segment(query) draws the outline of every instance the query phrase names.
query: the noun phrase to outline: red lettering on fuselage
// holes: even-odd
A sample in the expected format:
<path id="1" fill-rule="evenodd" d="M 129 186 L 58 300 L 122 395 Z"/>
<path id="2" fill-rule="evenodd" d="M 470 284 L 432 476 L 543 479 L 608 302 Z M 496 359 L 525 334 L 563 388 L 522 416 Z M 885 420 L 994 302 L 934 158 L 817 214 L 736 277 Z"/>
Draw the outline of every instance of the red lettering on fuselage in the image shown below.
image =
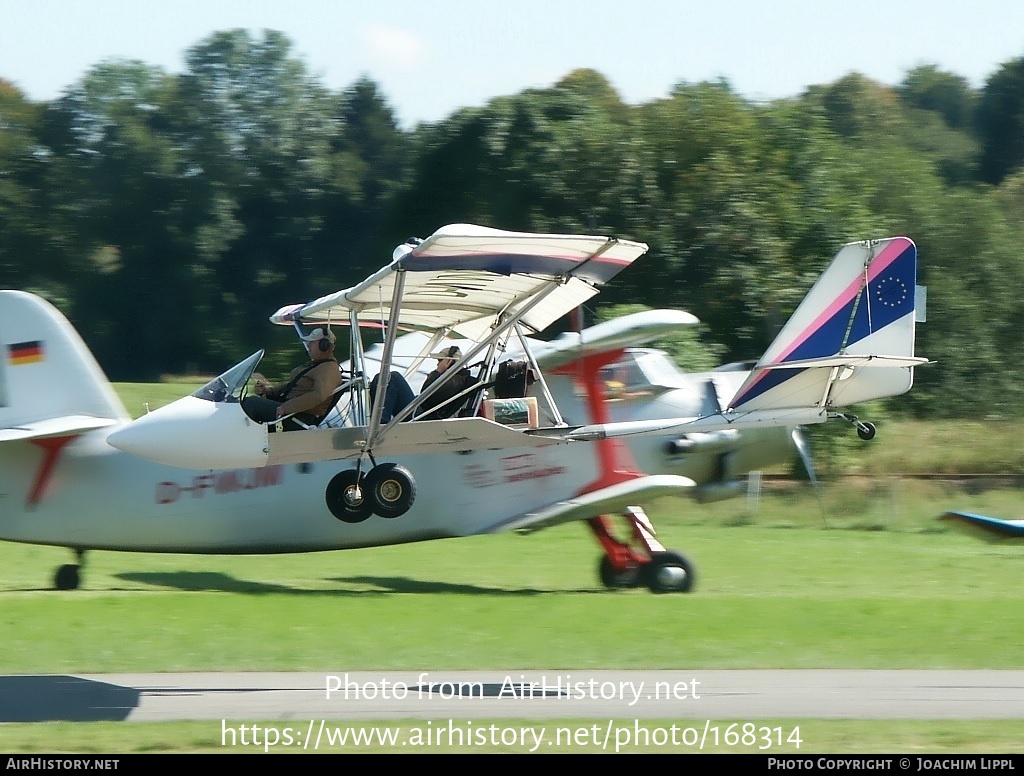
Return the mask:
<path id="1" fill-rule="evenodd" d="M 566 472 L 566 467 L 561 465 L 553 465 L 533 452 L 506 456 L 500 459 L 497 472 L 475 463 L 464 468 L 464 478 L 468 485 L 477 488 L 487 488 L 500 483 L 506 484 L 561 475 Z"/>
<path id="2" fill-rule="evenodd" d="M 219 495 L 260 488 L 273 487 L 283 483 L 283 466 L 275 465 L 259 469 L 233 470 L 197 475 L 187 484 L 170 481 L 156 483 L 155 494 L 156 504 L 167 504 L 174 503 L 187 494 L 194 498 L 203 498 L 206 491 Z"/>

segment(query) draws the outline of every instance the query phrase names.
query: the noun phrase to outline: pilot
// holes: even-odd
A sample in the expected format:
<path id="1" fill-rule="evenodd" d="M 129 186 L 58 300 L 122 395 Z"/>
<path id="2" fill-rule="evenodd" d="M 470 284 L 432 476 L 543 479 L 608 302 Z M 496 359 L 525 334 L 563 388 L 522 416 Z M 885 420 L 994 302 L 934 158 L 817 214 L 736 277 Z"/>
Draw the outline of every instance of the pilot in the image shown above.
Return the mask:
<path id="1" fill-rule="evenodd" d="M 463 392 L 467 388 L 474 383 L 473 377 L 467 368 L 462 368 L 455 376 L 450 379 L 432 396 L 425 401 L 421 409 L 423 419 L 433 420 L 450 417 L 455 414 L 464 403 L 464 399 L 453 401 L 445 406 L 431 412 L 432 408 L 437 407 L 452 397 Z M 436 367 L 425 379 L 421 392 L 425 392 L 429 387 L 455 364 L 463 356 L 458 346 L 453 345 L 429 356 L 438 359 Z"/>
<path id="2" fill-rule="evenodd" d="M 330 411 L 336 401 L 334 393 L 341 381 L 341 374 L 335 355 L 335 334 L 328 328 L 317 328 L 301 337 L 311 360 L 293 370 L 285 383 L 276 386 L 269 384 L 260 375 L 256 375 L 254 391 L 256 395 L 243 398 L 242 408 L 250 418 L 259 422 L 273 423 L 284 416 L 293 416 L 307 426 L 317 426 Z M 282 424 L 285 431 L 305 428 L 290 417 Z"/>

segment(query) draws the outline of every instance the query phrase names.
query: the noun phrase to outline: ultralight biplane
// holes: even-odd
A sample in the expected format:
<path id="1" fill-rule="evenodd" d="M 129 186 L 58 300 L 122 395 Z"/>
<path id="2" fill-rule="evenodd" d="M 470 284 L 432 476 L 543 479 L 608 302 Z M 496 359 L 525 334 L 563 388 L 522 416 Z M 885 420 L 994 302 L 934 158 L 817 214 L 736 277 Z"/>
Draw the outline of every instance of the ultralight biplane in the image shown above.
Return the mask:
<path id="1" fill-rule="evenodd" d="M 688 559 L 661 546 L 641 504 L 666 494 L 731 495 L 740 475 L 793 454 L 790 439 L 797 427 L 837 417 L 853 422 L 863 439 L 874 436 L 874 427 L 842 411 L 849 405 L 906 392 L 922 359 L 914 356 L 916 247 L 902 237 L 845 245 L 752 370 L 725 369 L 684 378 L 657 352 L 628 349 L 696 319 L 677 310 L 639 313 L 542 344 L 531 337 L 581 305 L 648 249 L 641 243 L 598 236 L 526 234 L 455 224 L 398 247 L 390 264 L 352 288 L 276 311 L 270 321 L 295 327 L 301 337 L 315 327 L 348 327 L 350 357 L 335 410 L 309 430 L 287 432 L 247 416 L 241 404 L 263 352 L 257 352 L 194 393 L 129 423 L 81 341 L 57 311 L 30 295 L 0 296 L 0 329 L 6 343 L 37 342 L 43 353 L 60 351 L 91 386 L 85 402 L 62 393 L 60 403 L 31 393 L 40 373 L 7 368 L 8 405 L 0 409 L 0 455 L 27 441 L 43 451 L 35 473 L 18 464 L 27 489 L 0 480 L 6 495 L 26 500 L 25 518 L 0 519 L 0 538 L 89 549 L 216 553 L 268 553 L 353 548 L 511 530 L 531 531 L 573 520 L 586 520 L 603 547 L 600 578 L 610 588 L 643 584 L 658 592 L 689 591 L 695 575 Z M 468 368 L 475 380 L 451 401 L 451 417 L 427 420 L 422 410 L 444 386 L 444 375 L 385 422 L 383 406 L 389 379 L 419 384 L 428 354 L 457 341 L 461 357 L 449 374 Z M 121 489 L 109 512 L 140 511 L 156 519 L 91 515 L 73 522 L 58 516 L 70 501 L 86 504 L 105 480 Z M 363 349 L 362 326 L 383 331 L 383 342 L 369 354 Z M 57 578 L 59 588 L 78 585 L 77 566 L 64 566 Z M 616 538 L 610 518 L 618 513 L 627 521 L 630 538 Z M 645 375 L 632 383 L 612 379 L 619 369 Z M 623 388 L 609 396 L 610 381 Z"/>

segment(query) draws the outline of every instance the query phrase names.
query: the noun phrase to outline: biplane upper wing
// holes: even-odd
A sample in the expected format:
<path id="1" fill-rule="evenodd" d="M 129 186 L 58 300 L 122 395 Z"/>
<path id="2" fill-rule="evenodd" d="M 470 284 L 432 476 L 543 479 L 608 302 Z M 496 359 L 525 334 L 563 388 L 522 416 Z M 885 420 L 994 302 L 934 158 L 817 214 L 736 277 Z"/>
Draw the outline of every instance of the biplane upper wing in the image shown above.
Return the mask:
<path id="1" fill-rule="evenodd" d="M 388 265 L 353 287 L 302 304 L 283 307 L 270 318 L 276 324 L 348 323 L 353 312 L 360 322 L 380 322 L 396 316 L 398 326 L 411 329 L 446 330 L 477 340 L 502 315 L 517 317 L 528 330 L 540 331 L 597 293 L 597 289 L 646 252 L 646 244 L 600 236 L 519 233 L 457 223 L 443 228 L 398 256 Z M 399 309 L 392 311 L 397 283 L 403 284 Z M 533 302 L 535 296 L 547 291 L 542 301 Z"/>

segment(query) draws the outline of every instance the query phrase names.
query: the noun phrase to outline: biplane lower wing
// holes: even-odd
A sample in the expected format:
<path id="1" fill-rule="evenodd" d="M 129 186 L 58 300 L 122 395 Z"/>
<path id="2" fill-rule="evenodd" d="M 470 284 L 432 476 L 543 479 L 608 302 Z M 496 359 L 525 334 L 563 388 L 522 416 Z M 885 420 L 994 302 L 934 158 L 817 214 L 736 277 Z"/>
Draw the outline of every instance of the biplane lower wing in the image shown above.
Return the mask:
<path id="1" fill-rule="evenodd" d="M 397 423 L 373 446 L 373 454 L 378 457 L 509 448 L 537 448 L 561 444 L 594 442 L 599 440 L 654 434 L 706 432 L 745 427 L 810 424 L 822 421 L 823 413 L 816 408 L 787 411 L 783 414 L 768 412 L 735 414 L 723 413 L 696 418 L 659 419 L 643 421 L 530 429 L 517 429 L 480 417 Z M 347 427 L 334 429 L 314 429 L 298 433 L 268 434 L 267 460 L 259 465 L 267 465 L 351 459 L 366 453 L 366 427 Z"/>
<path id="2" fill-rule="evenodd" d="M 676 495 L 695 486 L 694 481 L 686 477 L 675 475 L 652 475 L 633 479 L 558 502 L 539 510 L 500 524 L 490 529 L 489 533 L 512 531 L 532 532 L 564 523 L 586 519 L 603 514 L 620 512 L 633 505 L 663 496 Z"/>
<path id="3" fill-rule="evenodd" d="M 513 447 L 542 447 L 565 442 L 562 438 L 542 435 L 532 436 L 484 418 L 468 418 L 398 423 L 372 448 L 375 456 L 397 456 L 441 452 L 465 452 L 473 450 Z M 315 429 L 298 433 L 268 434 L 268 465 L 346 459 L 357 457 L 365 452 L 366 427 L 349 427 L 333 429 Z"/>
<path id="4" fill-rule="evenodd" d="M 609 439 L 654 435 L 702 433 L 741 428 L 808 425 L 822 422 L 826 417 L 826 413 L 816 407 L 787 409 L 782 411 L 763 411 L 746 413 L 726 411 L 698 417 L 669 418 L 622 422 L 553 429 L 528 430 L 526 434 L 567 442 L 593 442 Z"/>

